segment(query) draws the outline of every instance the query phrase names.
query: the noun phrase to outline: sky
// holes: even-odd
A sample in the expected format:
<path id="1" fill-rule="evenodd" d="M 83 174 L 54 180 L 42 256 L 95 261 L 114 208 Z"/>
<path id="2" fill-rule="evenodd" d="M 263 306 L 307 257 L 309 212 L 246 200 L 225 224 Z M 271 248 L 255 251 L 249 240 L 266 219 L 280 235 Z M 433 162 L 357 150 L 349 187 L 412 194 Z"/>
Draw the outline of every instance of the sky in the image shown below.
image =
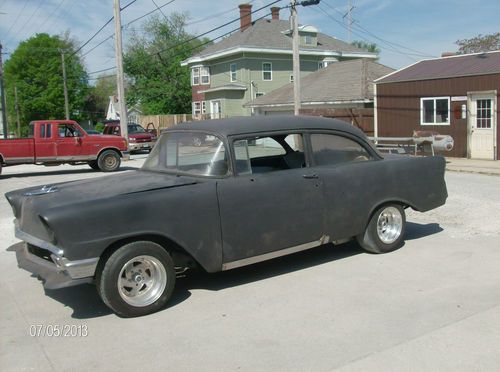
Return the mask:
<path id="1" fill-rule="evenodd" d="M 456 40 L 474 37 L 479 34 L 488 34 L 500 32 L 498 17 L 500 13 L 500 1 L 456 0 L 352 0 L 352 40 L 360 40 L 377 44 L 381 50 L 379 62 L 393 68 L 402 68 L 422 59 L 438 57 L 445 51 L 457 51 Z M 0 42 L 4 47 L 4 61 L 15 50 L 19 43 L 39 33 L 61 34 L 68 30 L 72 38 L 77 40 L 77 45 L 82 45 L 113 16 L 113 0 L 0 0 Z M 239 17 L 238 4 L 246 2 L 252 3 L 253 10 L 266 6 L 262 11 L 253 14 L 254 19 L 270 12 L 267 5 L 275 0 L 138 0 L 122 11 L 122 25 L 162 6 L 161 12 L 157 10 L 153 13 L 162 17 L 173 12 L 187 12 L 189 17 L 188 30 L 195 36 Z M 313 25 L 322 32 L 345 41 L 349 40 L 346 12 L 350 0 L 322 0 L 318 6 L 298 7 L 299 23 Z M 95 49 L 91 49 L 114 33 L 114 25 L 112 21 L 90 42 L 82 50 L 85 64 L 89 73 L 114 66 L 114 41 L 112 37 Z M 124 28 L 123 36 L 125 49 L 133 28 L 140 30 L 143 18 Z M 205 36 L 214 38 L 238 27 L 238 21 L 224 28 Z M 281 9 L 280 19 L 289 19 L 289 9 Z M 273 6 L 286 6 L 289 0 L 282 0 Z M 120 0 L 122 8 L 134 0 Z"/>

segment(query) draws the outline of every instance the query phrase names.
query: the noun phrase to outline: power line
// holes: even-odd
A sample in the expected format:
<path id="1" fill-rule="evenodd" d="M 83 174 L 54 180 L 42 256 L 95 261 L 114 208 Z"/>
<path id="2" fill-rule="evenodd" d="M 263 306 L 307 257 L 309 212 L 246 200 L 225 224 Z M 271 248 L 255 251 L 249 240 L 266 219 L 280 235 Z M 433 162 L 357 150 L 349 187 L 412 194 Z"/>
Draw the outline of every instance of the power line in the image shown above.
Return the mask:
<path id="1" fill-rule="evenodd" d="M 16 24 L 19 19 L 21 15 L 24 11 L 26 7 L 29 2 L 29 0 L 26 0 L 23 7 L 19 13 L 18 14 L 14 21 L 11 25 L 7 31 L 5 35 L 4 40 L 7 40 L 7 38 L 10 32 Z"/>
<path id="2" fill-rule="evenodd" d="M 214 28 L 201 34 L 195 36 L 191 38 L 177 44 L 168 47 L 155 53 L 156 54 L 162 53 L 168 49 L 173 48 L 175 48 L 181 45 L 186 44 L 210 33 L 220 29 L 233 23 L 240 20 L 240 18 L 238 17 L 220 26 Z M 276 0 L 260 8 L 255 10 L 250 13 L 251 14 L 255 13 L 270 6 L 282 1 L 283 0 Z M 227 33 L 224 35 L 228 35 L 230 33 L 237 31 L 239 27 L 238 28 Z M 269 15 L 272 13 L 268 13 L 264 17 Z M 204 43 L 199 46 L 204 45 L 208 43 Z M 262 17 L 257 20 L 264 18 Z M 258 20 L 253 21 L 254 22 Z"/>
<path id="3" fill-rule="evenodd" d="M 98 31 L 75 51 L 70 55 L 70 57 L 76 54 L 82 49 L 100 33 L 104 28 L 114 20 L 114 16 L 112 16 Z M 126 5 L 122 8 L 119 10 L 121 11 L 125 10 L 128 7 L 137 1 L 138 0 L 132 0 L 131 2 Z"/>
<path id="4" fill-rule="evenodd" d="M 21 32 L 25 30 L 26 25 L 29 24 L 29 23 L 34 16 L 45 2 L 47 0 L 41 0 L 38 6 L 32 14 L 24 24 L 21 28 L 20 30 Z M 29 31 L 24 34 L 25 35 L 24 39 L 29 32 Z"/>
<path id="5" fill-rule="evenodd" d="M 121 27 L 123 29 L 127 27 L 131 24 L 153 13 L 170 4 L 176 0 L 170 0 L 165 4 L 145 14 L 144 15 L 134 19 Z M 107 37 L 84 54 L 82 55 L 85 56 L 110 39 L 114 37 L 114 33 Z M 134 2 L 137 0 L 135 0 L 127 5 L 123 8 L 121 9 L 123 10 Z"/>
<path id="6" fill-rule="evenodd" d="M 87 73 L 89 75 L 102 72 L 108 71 L 114 69 L 116 69 L 116 66 L 112 66 L 114 67 L 111 67 L 95 71 Z"/>
<path id="7" fill-rule="evenodd" d="M 435 56 L 416 50 L 394 42 L 389 41 L 378 36 L 368 30 L 362 26 L 361 25 L 357 20 L 353 20 L 353 22 L 354 26 L 358 28 L 360 32 L 363 32 L 386 44 L 387 45 L 389 45 L 405 49 L 412 52 L 417 53 L 415 54 L 411 54 L 417 56 L 419 55 L 423 57 L 435 57 Z M 338 13 L 342 14 L 340 11 L 331 5 L 326 1 L 322 2 L 328 7 Z"/>

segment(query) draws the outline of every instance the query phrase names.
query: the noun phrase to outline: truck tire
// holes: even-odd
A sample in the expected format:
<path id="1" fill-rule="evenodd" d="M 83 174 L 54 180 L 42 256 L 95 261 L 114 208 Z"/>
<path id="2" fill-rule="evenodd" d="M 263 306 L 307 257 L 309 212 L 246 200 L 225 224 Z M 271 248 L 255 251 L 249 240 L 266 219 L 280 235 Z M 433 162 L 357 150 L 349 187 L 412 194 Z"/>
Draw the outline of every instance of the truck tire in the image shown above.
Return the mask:
<path id="1" fill-rule="evenodd" d="M 91 168 L 95 170 L 99 170 L 100 169 L 98 164 L 97 160 L 92 160 L 94 161 L 89 161 L 88 164 Z"/>
<path id="2" fill-rule="evenodd" d="M 104 261 L 99 264 L 96 276 L 96 282 L 98 293 L 105 304 L 117 314 L 123 317 L 133 317 L 151 314 L 163 308 L 172 295 L 176 279 L 174 264 L 170 255 L 162 246 L 150 241 L 138 241 L 124 245 L 115 251 Z"/>
<path id="3" fill-rule="evenodd" d="M 387 204 L 378 208 L 372 216 L 366 228 L 365 232 L 356 237 L 359 244 L 368 252 L 377 254 L 391 252 L 401 247 L 404 239 L 406 221 L 404 209 L 400 204 Z"/>
<path id="4" fill-rule="evenodd" d="M 117 153 L 116 151 L 110 150 L 104 150 L 99 156 L 97 160 L 97 163 L 100 170 L 104 172 L 111 172 L 115 171 L 120 167 L 121 161 L 120 157 Z"/>

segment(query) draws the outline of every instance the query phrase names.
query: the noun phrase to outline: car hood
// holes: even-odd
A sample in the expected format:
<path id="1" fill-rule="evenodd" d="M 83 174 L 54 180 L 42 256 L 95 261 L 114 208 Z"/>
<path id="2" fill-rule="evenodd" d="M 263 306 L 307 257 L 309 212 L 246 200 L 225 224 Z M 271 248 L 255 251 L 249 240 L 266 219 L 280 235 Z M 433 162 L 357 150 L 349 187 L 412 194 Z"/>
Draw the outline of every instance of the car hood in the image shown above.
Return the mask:
<path id="1" fill-rule="evenodd" d="M 97 178 L 46 185 L 17 190 L 4 194 L 13 208 L 15 216 L 19 219 L 21 215 L 27 212 L 38 214 L 42 211 L 66 205 L 77 204 L 85 202 L 99 202 L 99 200 L 131 194 L 190 185 L 197 183 L 196 179 L 154 172 L 139 170 Z"/>
<path id="2" fill-rule="evenodd" d="M 131 138 L 140 139 L 148 139 L 148 140 L 152 138 L 153 136 L 151 134 L 147 133 L 135 133 L 133 134 L 129 134 L 130 139 Z"/>

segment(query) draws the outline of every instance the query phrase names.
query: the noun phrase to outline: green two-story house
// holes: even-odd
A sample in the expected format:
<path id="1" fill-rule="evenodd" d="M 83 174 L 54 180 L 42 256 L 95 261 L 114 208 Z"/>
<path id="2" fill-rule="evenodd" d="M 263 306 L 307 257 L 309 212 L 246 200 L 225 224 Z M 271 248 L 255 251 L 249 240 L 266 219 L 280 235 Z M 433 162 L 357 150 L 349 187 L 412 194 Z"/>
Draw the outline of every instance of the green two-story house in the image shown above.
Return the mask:
<path id="1" fill-rule="evenodd" d="M 252 108 L 242 107 L 245 103 L 293 81 L 292 48 L 292 32 L 289 20 L 280 20 L 278 7 L 271 8 L 272 18 L 251 22 L 251 4 L 240 4 L 240 30 L 219 42 L 209 46 L 199 53 L 183 61 L 182 65 L 191 68 L 192 102 L 193 117 L 207 117 L 216 118 L 253 115 Z M 312 26 L 305 25 L 299 26 L 300 48 L 300 69 L 302 77 L 338 61 L 361 58 L 376 59 L 376 55 L 322 33 Z"/>

